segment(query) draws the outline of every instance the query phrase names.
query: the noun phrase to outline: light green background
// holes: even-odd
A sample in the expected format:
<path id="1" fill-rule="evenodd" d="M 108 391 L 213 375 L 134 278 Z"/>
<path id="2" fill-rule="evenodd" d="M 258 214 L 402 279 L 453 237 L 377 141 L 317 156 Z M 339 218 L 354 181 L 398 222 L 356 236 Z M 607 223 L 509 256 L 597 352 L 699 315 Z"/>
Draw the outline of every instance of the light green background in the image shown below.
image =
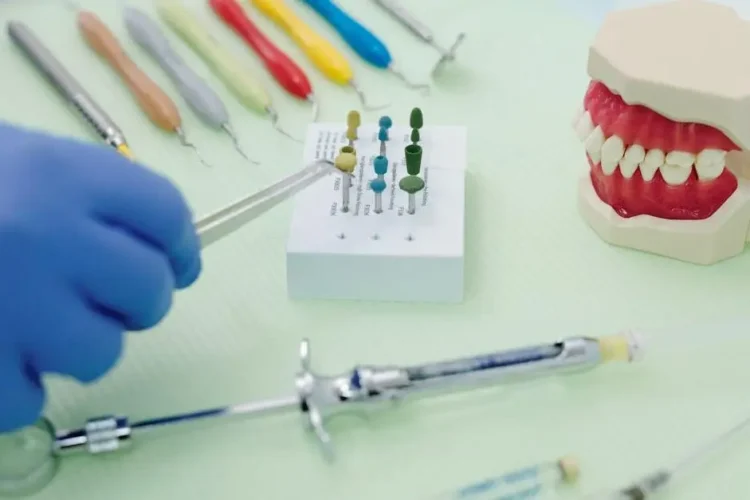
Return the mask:
<path id="1" fill-rule="evenodd" d="M 596 28 L 559 10 L 555 0 L 484 0 L 440 2 L 404 0 L 448 41 L 462 28 L 469 33 L 459 69 L 428 98 L 420 98 L 389 75 L 367 67 L 347 50 L 362 84 L 374 99 L 391 99 L 393 120 L 406 121 L 411 106 L 422 105 L 427 123 L 468 125 L 470 132 L 466 259 L 467 298 L 461 306 L 289 301 L 285 293 L 284 246 L 292 204 L 284 205 L 205 253 L 205 273 L 195 287 L 178 295 L 174 311 L 157 330 L 130 337 L 125 360 L 105 381 L 86 389 L 64 381 L 52 384 L 48 414 L 61 428 L 79 424 L 88 416 L 113 412 L 141 418 L 291 392 L 299 338 L 310 336 L 318 366 L 325 371 L 343 370 L 356 362 L 410 363 L 551 340 L 568 335 L 598 335 L 637 325 L 664 333 L 653 340 L 655 356 L 641 366 L 611 366 L 586 375 L 421 402 L 363 420 L 349 419 L 332 423 L 340 460 L 326 465 L 294 416 L 212 426 L 200 432 L 175 432 L 147 439 L 125 456 L 67 460 L 54 485 L 37 497 L 41 500 L 200 499 L 418 499 L 487 475 L 573 452 L 583 462 L 582 492 L 615 485 L 674 459 L 740 419 L 750 408 L 745 384 L 750 374 L 745 340 L 711 343 L 723 330 L 715 328 L 659 329 L 745 313 L 749 302 L 750 253 L 712 267 L 699 267 L 606 246 L 582 223 L 576 212 L 576 181 L 584 166 L 583 152 L 570 130 L 571 115 L 585 92 L 587 44 Z M 174 138 L 158 132 L 139 112 L 117 78 L 83 45 L 72 14 L 58 3 L 26 0 L 0 5 L 0 18 L 26 21 L 122 125 L 139 159 L 175 180 L 200 216 L 299 168 L 301 148 L 275 133 L 269 124 L 239 107 L 182 44 L 177 49 L 226 96 L 244 145 L 265 164 L 254 168 L 242 162 L 226 137 L 205 128 L 185 109 L 185 129 L 216 168 L 204 169 Z M 64 106 L 3 37 L 0 43 L 0 118 L 91 141 L 89 131 Z M 750 498 L 747 445 L 740 443 L 669 497 L 683 499 Z M 340 1 L 385 38 L 402 65 L 414 76 L 424 75 L 436 57 L 368 1 Z M 310 72 L 323 106 L 323 120 L 340 120 L 357 102 L 353 93 L 325 81 L 276 28 L 251 11 L 252 18 Z M 114 2 L 78 0 L 110 24 L 138 63 L 177 98 L 165 75 L 127 39 Z M 264 75 L 284 122 L 301 136 L 309 108 L 289 98 Z M 215 19 L 203 1 L 188 1 L 218 36 L 253 69 L 261 66 L 239 41 Z M 314 14 L 296 4 L 297 12 L 345 48 Z M 670 355 L 665 348 L 680 338 L 693 345 Z M 702 330 L 710 341 L 694 344 Z M 132 1 L 151 11 L 150 1 Z"/>

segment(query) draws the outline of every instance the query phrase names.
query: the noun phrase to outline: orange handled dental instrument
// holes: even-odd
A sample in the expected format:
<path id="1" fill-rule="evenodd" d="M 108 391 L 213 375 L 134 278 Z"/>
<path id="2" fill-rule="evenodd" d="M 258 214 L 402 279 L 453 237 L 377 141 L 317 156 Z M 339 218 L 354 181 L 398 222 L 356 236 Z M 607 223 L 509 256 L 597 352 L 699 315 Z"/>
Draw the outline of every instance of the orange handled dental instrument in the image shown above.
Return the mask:
<path id="1" fill-rule="evenodd" d="M 202 157 L 196 146 L 187 140 L 182 125 L 181 117 L 177 106 L 167 94 L 147 75 L 135 64 L 125 52 L 114 35 L 99 17 L 89 11 L 78 11 L 77 20 L 78 27 L 84 39 L 92 50 L 111 66 L 129 89 L 139 107 L 154 124 L 163 130 L 177 134 L 182 145 L 193 150 L 202 164 L 209 166 Z"/>
<path id="2" fill-rule="evenodd" d="M 248 0 L 251 4 L 270 20 L 280 27 L 302 50 L 308 58 L 325 77 L 339 85 L 352 87 L 357 94 L 364 109 L 373 110 L 385 108 L 388 104 L 373 106 L 369 105 L 365 94 L 354 77 L 354 71 L 344 55 L 327 40 L 319 35 L 295 14 L 283 0 Z"/>

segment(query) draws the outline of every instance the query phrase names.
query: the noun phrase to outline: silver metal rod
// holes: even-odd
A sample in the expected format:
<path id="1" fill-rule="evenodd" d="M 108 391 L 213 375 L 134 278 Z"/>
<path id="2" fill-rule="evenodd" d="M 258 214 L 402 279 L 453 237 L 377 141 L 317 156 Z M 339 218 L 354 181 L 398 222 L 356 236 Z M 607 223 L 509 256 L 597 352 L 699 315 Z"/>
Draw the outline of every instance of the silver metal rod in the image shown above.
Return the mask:
<path id="1" fill-rule="evenodd" d="M 332 161 L 327 160 L 318 160 L 303 169 L 260 191 L 232 203 L 228 206 L 196 222 L 197 230 L 204 248 L 234 232 L 272 208 L 329 174 L 343 175 L 345 183 L 349 180 L 351 174 L 346 174 L 335 168 Z"/>
<path id="2" fill-rule="evenodd" d="M 349 211 L 350 198 L 351 182 L 350 177 L 344 177 L 342 184 L 342 204 L 341 211 L 345 213 Z"/>
<path id="3" fill-rule="evenodd" d="M 413 193 L 409 193 L 408 196 L 408 207 L 407 212 L 410 214 L 415 214 L 416 210 L 416 195 Z"/>
<path id="4" fill-rule="evenodd" d="M 427 43 L 431 43 L 435 40 L 432 31 L 413 14 L 402 6 L 400 0 L 372 0 L 396 21 L 418 38 Z"/>
<path id="5" fill-rule="evenodd" d="M 55 453 L 62 454 L 84 451 L 91 453 L 113 452 L 121 448 L 135 436 L 148 432 L 182 424 L 221 420 L 234 417 L 258 417 L 299 410 L 299 399 L 295 395 L 291 397 L 246 403 L 227 407 L 219 407 L 210 409 L 143 420 L 131 424 L 125 417 L 103 417 L 90 420 L 85 427 L 73 430 L 57 431 L 55 439 Z"/>

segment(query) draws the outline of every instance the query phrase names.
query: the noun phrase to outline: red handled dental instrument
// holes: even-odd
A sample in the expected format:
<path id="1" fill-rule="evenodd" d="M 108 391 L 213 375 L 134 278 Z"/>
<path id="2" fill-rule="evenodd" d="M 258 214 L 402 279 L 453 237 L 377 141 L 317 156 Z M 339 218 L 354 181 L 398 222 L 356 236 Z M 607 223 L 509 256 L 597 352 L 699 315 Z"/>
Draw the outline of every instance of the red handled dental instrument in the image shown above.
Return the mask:
<path id="1" fill-rule="evenodd" d="M 268 39 L 250 19 L 241 6 L 236 0 L 209 0 L 209 5 L 217 16 L 239 36 L 260 58 L 270 73 L 286 91 L 297 98 L 311 102 L 313 107 L 313 121 L 317 121 L 318 113 L 318 104 L 315 98 L 310 81 L 301 68 L 288 56 Z"/>

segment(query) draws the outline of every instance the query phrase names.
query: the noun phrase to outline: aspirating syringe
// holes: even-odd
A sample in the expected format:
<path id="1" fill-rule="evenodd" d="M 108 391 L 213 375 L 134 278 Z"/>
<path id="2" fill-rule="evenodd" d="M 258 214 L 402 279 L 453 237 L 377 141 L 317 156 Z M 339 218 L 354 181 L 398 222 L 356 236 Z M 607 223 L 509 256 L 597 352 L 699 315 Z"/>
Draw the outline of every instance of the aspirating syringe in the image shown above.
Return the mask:
<path id="1" fill-rule="evenodd" d="M 0 495 L 28 494 L 45 486 L 54 477 L 60 457 L 72 452 L 98 454 L 118 451 L 142 433 L 177 424 L 242 416 L 262 416 L 292 412 L 301 412 L 307 425 L 317 436 L 327 457 L 332 457 L 331 437 L 325 427 L 326 420 L 336 414 L 370 408 L 376 404 L 418 396 L 481 387 L 534 377 L 589 370 L 609 361 L 631 362 L 640 358 L 642 343 L 635 334 L 627 333 L 599 338 L 573 337 L 553 343 L 415 366 L 389 366 L 375 365 L 357 366 L 338 375 L 328 376 L 318 374 L 312 369 L 309 340 L 302 340 L 300 347 L 301 368 L 294 379 L 294 392 L 285 397 L 131 422 L 125 417 L 106 416 L 92 419 L 81 429 L 56 431 L 50 421 L 44 420 L 13 435 L 0 436 Z"/>

